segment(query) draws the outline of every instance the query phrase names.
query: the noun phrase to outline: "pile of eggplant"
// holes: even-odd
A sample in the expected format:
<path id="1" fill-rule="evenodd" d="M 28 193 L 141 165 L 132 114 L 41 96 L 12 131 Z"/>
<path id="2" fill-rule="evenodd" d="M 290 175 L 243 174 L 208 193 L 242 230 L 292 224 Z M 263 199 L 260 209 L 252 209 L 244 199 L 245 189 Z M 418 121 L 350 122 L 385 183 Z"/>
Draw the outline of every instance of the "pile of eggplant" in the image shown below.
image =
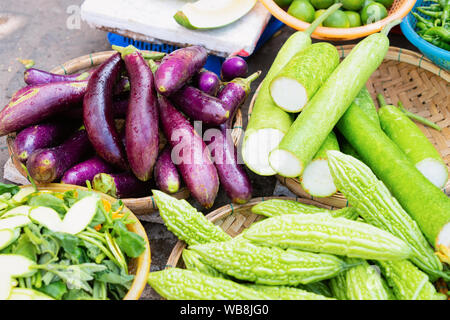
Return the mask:
<path id="1" fill-rule="evenodd" d="M 168 54 L 142 52 L 132 46 L 114 48 L 116 52 L 102 64 L 83 73 L 68 75 L 57 75 L 37 69 L 26 69 L 24 76 L 26 86 L 15 93 L 8 104 L 0 113 L 0 136 L 16 133 L 13 151 L 26 168 L 30 177 L 39 183 L 59 182 L 68 184 L 88 186 L 118 198 L 142 197 L 151 195 L 151 189 L 156 187 L 167 193 L 176 193 L 184 183 L 192 195 L 204 208 L 210 208 L 214 203 L 220 184 L 234 203 L 245 203 L 251 198 L 252 190 L 249 178 L 243 167 L 237 160 L 237 150 L 231 138 L 231 123 L 237 109 L 242 105 L 249 93 L 251 82 L 259 77 L 260 71 L 244 79 L 248 69 L 245 61 L 239 57 L 230 57 L 222 64 L 221 77 L 203 68 L 207 59 L 207 51 L 201 46 L 184 47 Z M 200 130 L 195 126 L 201 124 Z"/>

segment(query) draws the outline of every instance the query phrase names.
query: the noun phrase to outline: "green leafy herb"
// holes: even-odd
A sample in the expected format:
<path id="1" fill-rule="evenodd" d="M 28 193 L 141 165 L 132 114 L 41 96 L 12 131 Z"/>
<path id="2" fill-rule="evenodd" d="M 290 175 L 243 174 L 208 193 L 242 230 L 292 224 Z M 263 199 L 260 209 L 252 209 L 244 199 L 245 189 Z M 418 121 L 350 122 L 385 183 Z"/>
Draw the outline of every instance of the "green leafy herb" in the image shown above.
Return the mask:
<path id="1" fill-rule="evenodd" d="M 63 295 L 67 293 L 68 291 L 66 284 L 63 281 L 59 280 L 43 286 L 40 288 L 38 290 L 58 300 L 62 299 Z"/>
<path id="2" fill-rule="evenodd" d="M 12 195 L 14 195 L 20 190 L 19 186 L 18 186 L 14 184 L 8 184 L 0 183 L 0 195 L 3 195 L 4 193 L 8 193 Z"/>
<path id="3" fill-rule="evenodd" d="M 117 236 L 115 239 L 121 250 L 128 256 L 132 258 L 135 258 L 141 255 L 145 250 L 146 243 L 144 239 L 139 235 L 128 230 L 123 222 L 119 220 L 115 220 L 113 227 L 114 232 Z"/>

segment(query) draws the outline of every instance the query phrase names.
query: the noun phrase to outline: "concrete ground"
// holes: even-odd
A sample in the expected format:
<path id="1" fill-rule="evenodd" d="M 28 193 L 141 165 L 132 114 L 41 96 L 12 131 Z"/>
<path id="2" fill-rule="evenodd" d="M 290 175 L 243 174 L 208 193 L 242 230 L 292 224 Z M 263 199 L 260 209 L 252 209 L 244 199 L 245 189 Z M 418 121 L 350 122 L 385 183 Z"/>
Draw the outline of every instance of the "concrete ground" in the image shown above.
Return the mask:
<path id="1" fill-rule="evenodd" d="M 24 86 L 23 77 L 24 66 L 17 59 L 31 59 L 35 61 L 35 67 L 47 70 L 76 57 L 110 49 L 105 32 L 93 29 L 78 19 L 77 13 L 83 0 L 0 0 L 0 106 L 6 105 L 14 92 Z M 163 225 L 156 223 L 143 222 L 149 237 L 152 253 L 152 263 L 151 272 L 162 269 L 177 239 Z M 295 31 L 285 25 L 277 35 L 268 41 L 261 49 L 248 59 L 250 73 L 261 69 L 264 75 L 282 44 Z M 262 177 L 249 172 L 256 197 L 273 195 L 276 180 L 274 177 Z M 390 35 L 391 45 L 417 51 L 398 31 Z M 0 137 L 0 181 L 5 182 L 3 178 L 3 164 L 8 160 L 8 153 L 4 137 Z M 202 211 L 206 213 L 229 203 L 224 191 L 220 190 L 213 209 Z M 158 295 L 148 286 L 140 299 L 159 299 Z M 250 97 L 242 108 L 244 115 L 244 128 L 247 122 L 247 110 L 250 101 Z M 253 84 L 253 92 L 263 77 Z"/>

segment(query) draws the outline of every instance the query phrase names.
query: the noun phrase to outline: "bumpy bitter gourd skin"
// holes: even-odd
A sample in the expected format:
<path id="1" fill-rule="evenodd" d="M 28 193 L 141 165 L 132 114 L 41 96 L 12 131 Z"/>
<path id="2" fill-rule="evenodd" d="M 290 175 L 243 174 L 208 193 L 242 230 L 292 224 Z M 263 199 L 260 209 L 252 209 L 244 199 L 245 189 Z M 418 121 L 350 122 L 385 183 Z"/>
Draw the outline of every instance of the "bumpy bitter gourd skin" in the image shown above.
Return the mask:
<path id="1" fill-rule="evenodd" d="M 186 249 L 184 249 L 182 253 L 182 258 L 185 265 L 188 270 L 196 271 L 206 275 L 223 278 L 227 278 L 227 276 L 218 271 L 212 267 L 208 265 L 203 262 L 198 254 L 190 250 Z"/>
<path id="2" fill-rule="evenodd" d="M 359 214 L 363 217 L 366 222 L 391 233 L 408 243 L 413 253 L 411 260 L 422 269 L 428 272 L 438 272 L 442 270 L 442 265 L 423 235 L 417 224 L 402 207 L 396 199 L 391 194 L 383 182 L 379 180 L 367 165 L 360 161 L 350 156 L 338 152 L 330 151 L 328 160 L 331 173 L 339 191 L 343 193 L 351 205 L 356 208 Z"/>
<path id="3" fill-rule="evenodd" d="M 191 246 L 190 249 L 200 255 L 203 261 L 221 272 L 239 279 L 254 282 L 258 284 L 277 285 L 286 285 L 295 286 L 299 284 L 305 284 L 331 278 L 346 269 L 349 266 L 336 256 L 325 254 L 319 254 L 294 250 L 285 250 L 275 247 L 265 247 L 255 245 L 243 239 L 236 239 L 230 241 L 200 245 Z"/>
<path id="4" fill-rule="evenodd" d="M 378 261 L 378 264 L 387 280 L 388 284 L 392 289 L 396 297 L 400 300 L 446 300 L 446 296 L 444 294 L 438 293 L 433 285 L 429 280 L 429 277 L 408 260 L 402 260 L 398 261 Z"/>
<path id="5" fill-rule="evenodd" d="M 164 270 L 150 273 L 148 279 L 148 284 L 159 294 L 163 297 L 169 300 L 273 300 L 272 297 L 263 293 L 229 280 L 213 277 L 194 271 L 177 268 L 169 268 Z"/>
<path id="6" fill-rule="evenodd" d="M 247 286 L 253 289 L 264 293 L 272 297 L 277 300 L 334 300 L 336 299 L 326 297 L 322 295 L 317 294 L 300 289 L 292 287 L 282 286 L 275 286 L 259 285 L 251 284 Z"/>
<path id="7" fill-rule="evenodd" d="M 339 274 L 335 277 L 331 279 L 330 278 L 329 284 L 334 297 L 335 297 L 339 300 L 349 300 L 347 296 L 346 279 L 346 271 Z"/>
<path id="8" fill-rule="evenodd" d="M 309 215 L 302 215 L 294 214 L 278 216 L 266 219 L 251 226 L 244 234 L 244 238 L 258 244 L 276 246 L 282 248 L 288 248 L 346 256 L 367 259 L 387 260 L 404 259 L 408 258 L 411 253 L 409 246 L 402 240 L 385 231 L 363 222 L 349 220 L 344 218 L 335 218 L 326 213 L 320 213 Z"/>
<path id="9" fill-rule="evenodd" d="M 153 190 L 153 194 L 161 216 L 167 228 L 176 235 L 179 239 L 184 241 L 189 245 L 213 242 L 217 242 L 230 240 L 231 236 L 226 233 L 218 226 L 206 219 L 204 215 L 193 207 L 186 201 L 177 199 L 157 190 Z"/>

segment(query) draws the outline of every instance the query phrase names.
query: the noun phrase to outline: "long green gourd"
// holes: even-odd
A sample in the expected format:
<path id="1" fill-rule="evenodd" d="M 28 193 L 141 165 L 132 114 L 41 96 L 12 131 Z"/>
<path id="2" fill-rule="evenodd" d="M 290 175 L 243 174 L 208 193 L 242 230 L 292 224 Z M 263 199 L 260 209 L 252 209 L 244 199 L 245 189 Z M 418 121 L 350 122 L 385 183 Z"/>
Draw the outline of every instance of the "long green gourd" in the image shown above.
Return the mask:
<path id="1" fill-rule="evenodd" d="M 291 35 L 280 49 L 260 87 L 244 136 L 242 148 L 242 157 L 247 167 L 254 172 L 260 175 L 267 176 L 274 175 L 275 171 L 270 166 L 268 160 L 269 154 L 273 149 L 277 147 L 282 138 L 289 129 L 293 121 L 291 115 L 281 109 L 275 104 L 270 95 L 269 87 L 272 80 L 278 73 L 291 59 L 296 54 L 311 45 L 311 35 L 314 31 L 323 21 L 327 17 L 343 5 L 338 3 L 327 9 L 327 12 L 323 14 L 314 21 L 306 31 L 298 31 Z"/>
<path id="2" fill-rule="evenodd" d="M 160 215 L 164 222 L 168 230 L 174 233 L 179 239 L 184 241 L 189 245 L 213 242 L 217 242 L 230 240 L 231 236 L 224 232 L 220 227 L 215 225 L 207 219 L 206 219 L 204 215 L 193 207 L 185 200 L 179 200 L 158 190 L 152 190 Z"/>
<path id="3" fill-rule="evenodd" d="M 346 279 L 346 271 L 339 274 L 335 277 L 329 280 L 329 285 L 332 292 L 333 296 L 339 300 L 349 300 L 347 296 Z"/>
<path id="4" fill-rule="evenodd" d="M 341 117 L 352 103 L 371 75 L 381 64 L 389 48 L 389 40 L 386 34 L 394 24 L 388 24 L 381 32 L 370 35 L 356 45 L 347 57 L 343 60 L 317 92 L 294 122 L 279 144 L 278 148 L 273 150 L 269 156 L 269 162 L 272 168 L 279 174 L 286 177 L 300 177 L 305 168 L 311 160 Z M 395 25 L 400 21 L 394 21 Z"/>
<path id="5" fill-rule="evenodd" d="M 444 294 L 438 293 L 426 274 L 421 271 L 413 264 L 407 260 L 402 260 L 398 261 L 379 261 L 377 262 L 381 269 L 383 274 L 387 280 L 388 284 L 392 289 L 397 299 L 402 300 L 446 300 L 446 296 Z"/>
<path id="6" fill-rule="evenodd" d="M 420 172 L 438 188 L 443 188 L 448 180 L 448 169 L 440 154 L 418 126 L 403 112 L 398 108 L 392 105 L 387 105 L 382 95 L 377 95 L 381 106 L 378 111 L 382 129 L 386 134 L 406 155 L 413 163 Z"/>
<path id="7" fill-rule="evenodd" d="M 169 300 L 271 300 L 274 298 L 262 292 L 229 280 L 209 276 L 195 271 L 177 268 L 169 268 L 164 270 L 149 273 L 148 284 L 159 294 L 163 297 Z"/>
<path id="8" fill-rule="evenodd" d="M 308 291 L 292 287 L 282 286 L 270 286 L 264 285 L 250 284 L 246 286 L 260 292 L 261 292 L 272 297 L 277 300 L 334 300 L 333 298 L 329 298 L 322 295 L 317 294 L 309 292 Z"/>
<path id="9" fill-rule="evenodd" d="M 227 276 L 208 265 L 203 262 L 198 254 L 190 250 L 186 249 L 184 249 L 182 253 L 182 258 L 185 265 L 188 270 L 196 271 L 210 276 L 223 278 L 227 278 Z"/>
<path id="10" fill-rule="evenodd" d="M 275 247 L 270 247 L 258 246 L 240 238 L 238 242 L 236 240 L 192 246 L 189 248 L 200 255 L 203 261 L 219 271 L 237 279 L 268 285 L 282 285 L 295 286 L 299 284 L 305 284 L 331 278 L 350 266 L 335 256 L 326 254 L 319 254 L 294 250 L 285 250 Z"/>
<path id="11" fill-rule="evenodd" d="M 303 284 L 296 286 L 297 288 L 310 292 L 327 297 L 331 297 L 333 296 L 331 291 L 329 287 L 326 283 L 327 280 L 323 281 L 315 282 L 307 284 Z M 341 272 L 338 276 L 342 274 Z"/>
<path id="12" fill-rule="evenodd" d="M 338 188 L 366 222 L 389 232 L 405 241 L 410 247 L 413 252 L 412 261 L 422 269 L 428 272 L 439 274 L 442 269 L 442 265 L 423 235 L 417 224 L 408 214 L 391 194 L 383 182 L 379 180 L 367 165 L 352 157 L 336 151 L 330 151 L 328 160 L 331 173 Z M 383 166 L 393 174 L 404 169 L 404 162 L 409 167 L 413 165 L 407 159 L 400 161 L 404 155 L 382 132 L 374 127 L 362 111 L 358 108 L 351 108 L 348 112 L 352 119 L 360 119 L 352 123 L 362 123 L 360 129 L 364 128 L 364 139 L 359 136 L 359 140 L 368 140 L 375 152 L 383 150 L 379 157 L 386 157 L 387 163 Z M 409 170 L 413 174 L 403 181 L 402 186 L 408 190 L 416 189 L 421 181 L 415 180 L 414 173 L 429 183 L 415 168 Z M 391 157 L 387 150 L 397 153 L 399 158 Z M 425 195 L 409 201 L 424 201 Z M 358 153 L 367 155 L 367 150 L 361 148 Z M 385 140 L 384 144 L 393 147 L 387 148 L 378 143 Z M 432 203 L 426 204 L 433 207 Z M 359 147 L 360 143 L 354 145 Z M 361 153 L 363 149 L 366 153 Z"/>
<path id="13" fill-rule="evenodd" d="M 271 82 L 270 87 L 270 93 L 273 100 L 277 106 L 286 111 L 295 113 L 300 112 L 330 75 L 339 63 L 339 55 L 336 49 L 332 44 L 325 42 L 319 42 L 309 46 L 295 55 L 283 68 Z"/>
<path id="14" fill-rule="evenodd" d="M 384 260 L 407 259 L 412 253 L 407 243 L 386 231 L 382 230 L 367 223 L 332 217 L 326 213 L 318 213 L 310 215 L 300 215 L 294 214 L 278 216 L 266 219 L 253 225 L 243 234 L 244 238 L 260 245 L 276 246 L 284 249 L 288 248 L 353 257 L 368 259 Z"/>
<path id="15" fill-rule="evenodd" d="M 311 205 L 305 204 L 301 202 L 292 200 L 274 199 L 263 201 L 255 205 L 251 209 L 252 213 L 258 214 L 263 216 L 270 217 L 287 214 L 310 214 L 328 212 L 331 216 L 336 217 L 341 217 L 353 220 L 356 220 L 359 215 L 358 214 L 355 208 L 349 207 L 343 208 L 336 210 L 330 210 Z"/>
<path id="16" fill-rule="evenodd" d="M 382 279 L 380 275 L 367 261 L 359 259 L 349 259 L 348 263 L 355 263 L 360 262 L 360 264 L 353 267 L 346 271 L 346 295 L 349 300 L 389 300 L 389 294 L 383 285 Z"/>

